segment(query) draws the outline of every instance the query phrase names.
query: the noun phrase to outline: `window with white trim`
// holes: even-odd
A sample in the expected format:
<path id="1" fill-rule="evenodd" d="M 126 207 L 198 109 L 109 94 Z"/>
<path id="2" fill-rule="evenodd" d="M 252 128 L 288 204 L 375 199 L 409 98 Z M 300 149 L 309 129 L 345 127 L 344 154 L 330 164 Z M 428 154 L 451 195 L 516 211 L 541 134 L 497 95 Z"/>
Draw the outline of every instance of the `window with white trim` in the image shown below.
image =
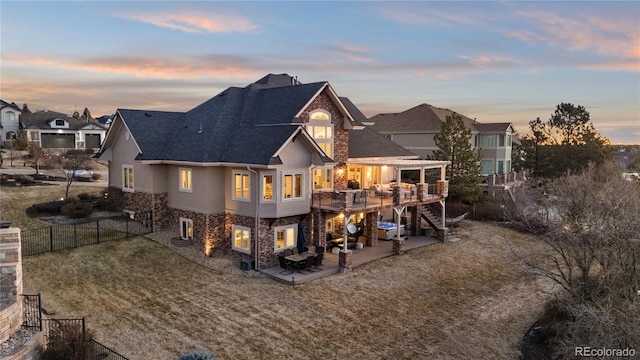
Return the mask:
<path id="1" fill-rule="evenodd" d="M 275 241 L 274 248 L 275 252 L 283 251 L 283 250 L 295 247 L 296 246 L 297 234 L 298 227 L 296 223 L 292 225 L 280 226 L 275 228 Z"/>
<path id="2" fill-rule="evenodd" d="M 333 172 L 333 168 L 319 168 L 313 170 L 313 190 L 328 190 L 332 189 Z"/>
<path id="3" fill-rule="evenodd" d="M 134 191 L 134 169 L 133 165 L 123 165 L 123 190 L 126 191 Z"/>
<path id="4" fill-rule="evenodd" d="M 235 200 L 250 201 L 250 173 L 243 171 L 233 171 L 233 194 L 232 198 Z"/>
<path id="5" fill-rule="evenodd" d="M 40 139 L 40 132 L 38 131 L 32 131 L 30 132 L 31 140 L 34 141 L 39 141 Z"/>
<path id="6" fill-rule="evenodd" d="M 283 178 L 283 196 L 285 200 L 290 199 L 302 199 L 302 180 L 303 178 L 302 174 L 284 174 Z"/>
<path id="7" fill-rule="evenodd" d="M 235 225 L 232 225 L 232 249 L 235 250 L 246 253 L 250 253 L 251 245 L 251 229 L 247 227 Z"/>
<path id="8" fill-rule="evenodd" d="M 488 175 L 494 173 L 493 166 L 493 161 L 491 160 L 481 160 L 481 174 L 484 175 Z"/>
<path id="9" fill-rule="evenodd" d="M 262 201 L 265 202 L 270 202 L 274 201 L 273 192 L 273 175 L 263 175 L 262 178 Z"/>
<path id="10" fill-rule="evenodd" d="M 180 168 L 179 171 L 180 182 L 179 187 L 180 191 L 185 192 L 192 192 L 192 170 L 189 168 Z"/>
<path id="11" fill-rule="evenodd" d="M 180 217 L 180 235 L 181 239 L 185 240 L 189 240 L 193 239 L 193 231 L 194 229 L 193 224 L 193 220 L 188 218 L 184 218 Z"/>
<path id="12" fill-rule="evenodd" d="M 479 135 L 479 147 L 484 148 L 488 148 L 495 147 L 495 136 L 493 135 Z"/>
<path id="13" fill-rule="evenodd" d="M 307 125 L 307 131 L 328 157 L 333 158 L 333 153 L 334 138 L 333 134 L 334 130 L 333 125 L 331 122 L 331 114 L 323 110 L 317 110 L 309 114 L 309 122 Z"/>

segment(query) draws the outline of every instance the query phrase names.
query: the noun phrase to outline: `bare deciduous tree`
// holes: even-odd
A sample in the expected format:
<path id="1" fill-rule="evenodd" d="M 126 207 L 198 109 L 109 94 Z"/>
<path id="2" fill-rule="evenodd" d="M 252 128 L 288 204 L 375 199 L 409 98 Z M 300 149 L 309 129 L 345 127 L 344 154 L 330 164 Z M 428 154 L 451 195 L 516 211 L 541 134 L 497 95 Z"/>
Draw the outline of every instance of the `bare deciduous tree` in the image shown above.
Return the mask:
<path id="1" fill-rule="evenodd" d="M 68 198 L 69 189 L 79 172 L 81 170 L 89 163 L 92 157 L 92 152 L 79 149 L 72 149 L 65 154 L 59 156 L 56 162 L 59 170 L 61 171 L 65 178 L 65 194 L 64 199 Z"/>
<path id="2" fill-rule="evenodd" d="M 557 353 L 565 353 L 580 344 L 623 347 L 640 345 L 640 296 L 640 220 L 640 184 L 623 179 L 621 170 L 615 163 L 606 163 L 600 166 L 591 165 L 580 174 L 568 175 L 547 184 L 546 192 L 538 192 L 536 197 L 524 192 L 516 194 L 516 201 L 508 207 L 509 217 L 521 227 L 538 233 L 548 246 L 548 252 L 527 255 L 524 260 L 535 272 L 550 279 L 565 290 L 559 298 L 555 308 L 567 318 L 554 326 L 557 336 L 555 340 Z"/>

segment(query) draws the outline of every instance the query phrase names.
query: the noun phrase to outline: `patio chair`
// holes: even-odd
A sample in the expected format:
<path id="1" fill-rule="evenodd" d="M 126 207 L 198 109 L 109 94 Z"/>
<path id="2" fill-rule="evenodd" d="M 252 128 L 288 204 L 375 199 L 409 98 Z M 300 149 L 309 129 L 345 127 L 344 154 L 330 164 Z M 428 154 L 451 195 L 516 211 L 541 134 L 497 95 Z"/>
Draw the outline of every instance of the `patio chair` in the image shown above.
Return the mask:
<path id="1" fill-rule="evenodd" d="M 280 268 L 285 269 L 279 273 L 281 274 L 285 274 L 285 272 L 289 270 L 291 271 L 287 273 L 286 274 L 290 274 L 293 273 L 292 262 L 286 259 L 284 256 L 281 255 L 278 257 L 279 259 Z"/>
<path id="2" fill-rule="evenodd" d="M 309 272 L 313 272 L 312 267 L 314 266 L 315 262 L 315 258 L 316 256 L 311 255 L 309 256 L 308 256 L 305 263 L 303 264 L 305 265 L 304 270 Z"/>
<path id="3" fill-rule="evenodd" d="M 291 249 L 293 255 L 299 254 L 299 252 L 297 248 L 295 247 Z"/>
<path id="4" fill-rule="evenodd" d="M 313 246 L 309 246 L 307 251 L 311 253 L 315 253 L 316 252 L 315 248 L 316 250 L 316 246 L 312 245 Z"/>
<path id="5" fill-rule="evenodd" d="M 324 254 L 325 250 L 326 252 L 325 247 L 319 246 L 317 246 L 316 249 L 316 253 L 319 254 Z"/>
<path id="6" fill-rule="evenodd" d="M 324 253 L 318 253 L 315 257 L 313 267 L 318 270 L 323 270 L 318 266 L 321 266 L 323 261 Z"/>
<path id="7" fill-rule="evenodd" d="M 293 253 L 291 249 L 287 249 L 283 251 L 283 255 L 286 256 L 284 257 L 292 255 Z"/>

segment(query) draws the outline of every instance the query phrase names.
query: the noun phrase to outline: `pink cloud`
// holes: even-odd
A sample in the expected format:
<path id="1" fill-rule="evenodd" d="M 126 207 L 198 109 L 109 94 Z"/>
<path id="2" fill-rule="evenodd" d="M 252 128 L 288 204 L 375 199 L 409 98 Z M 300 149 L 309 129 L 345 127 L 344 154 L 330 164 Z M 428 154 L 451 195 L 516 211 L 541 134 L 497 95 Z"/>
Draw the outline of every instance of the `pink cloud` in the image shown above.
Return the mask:
<path id="1" fill-rule="evenodd" d="M 216 14 L 207 14 L 186 12 L 176 13 L 160 12 L 158 13 L 122 14 L 120 17 L 154 25 L 160 27 L 183 31 L 189 33 L 214 33 L 237 32 L 246 32 L 258 29 L 258 26 L 254 24 L 247 18 L 241 16 Z"/>

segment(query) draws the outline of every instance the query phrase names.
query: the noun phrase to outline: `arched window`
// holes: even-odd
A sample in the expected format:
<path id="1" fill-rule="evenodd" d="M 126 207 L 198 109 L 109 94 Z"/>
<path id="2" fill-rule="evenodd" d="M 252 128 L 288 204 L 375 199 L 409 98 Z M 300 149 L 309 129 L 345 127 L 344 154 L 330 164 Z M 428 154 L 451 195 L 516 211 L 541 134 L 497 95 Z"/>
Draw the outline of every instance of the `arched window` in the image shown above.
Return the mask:
<path id="1" fill-rule="evenodd" d="M 307 125 L 307 131 L 313 138 L 318 145 L 329 158 L 333 158 L 334 138 L 334 128 L 331 119 L 331 115 L 329 112 L 322 110 L 315 110 L 310 113 L 309 117 L 309 121 Z M 332 168 L 322 168 L 318 169 L 315 169 L 313 175 L 313 190 L 323 190 L 332 189 Z"/>
<path id="2" fill-rule="evenodd" d="M 9 111 L 5 113 L 6 117 L 6 121 L 16 121 L 16 113 L 11 111 Z"/>
<path id="3" fill-rule="evenodd" d="M 328 157 L 333 158 L 333 125 L 331 122 L 331 117 L 329 113 L 323 110 L 316 110 L 311 113 L 309 122 L 307 126 L 307 130 L 319 146 L 325 153 Z"/>

